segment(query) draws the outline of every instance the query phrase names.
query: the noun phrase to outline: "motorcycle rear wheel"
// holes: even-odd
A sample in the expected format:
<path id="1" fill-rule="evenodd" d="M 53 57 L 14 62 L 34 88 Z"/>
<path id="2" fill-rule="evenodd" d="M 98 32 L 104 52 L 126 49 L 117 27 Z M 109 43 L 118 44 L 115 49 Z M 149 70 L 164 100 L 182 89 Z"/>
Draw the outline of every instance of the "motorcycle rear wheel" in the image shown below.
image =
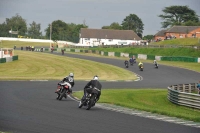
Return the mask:
<path id="1" fill-rule="evenodd" d="M 86 110 L 91 110 L 89 109 L 93 106 L 94 102 L 94 95 L 92 95 L 92 97 L 90 99 L 88 104 L 87 105 Z"/>

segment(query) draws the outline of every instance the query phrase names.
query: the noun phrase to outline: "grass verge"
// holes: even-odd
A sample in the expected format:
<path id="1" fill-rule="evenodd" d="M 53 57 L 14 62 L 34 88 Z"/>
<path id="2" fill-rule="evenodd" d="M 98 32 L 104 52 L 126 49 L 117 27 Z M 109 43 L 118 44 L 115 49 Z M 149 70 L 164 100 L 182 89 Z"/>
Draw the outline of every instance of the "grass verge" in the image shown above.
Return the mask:
<path id="1" fill-rule="evenodd" d="M 77 59 L 71 58 L 64 56 L 55 55 L 47 53 L 37 52 L 25 51 L 21 51 L 15 50 L 15 55 L 18 55 L 18 60 L 16 61 L 4 63 L 0 63 L 0 80 L 59 80 L 63 78 L 65 76 L 72 72 L 75 74 L 75 79 L 78 80 L 90 80 L 94 75 L 98 75 L 100 78 L 100 80 L 108 80 L 106 79 L 115 80 L 135 80 L 136 78 L 135 74 L 134 74 L 130 71 L 114 66 L 106 64 L 91 61 L 87 60 Z"/>
<path id="2" fill-rule="evenodd" d="M 159 89 L 154 89 L 151 88 L 147 89 L 119 89 L 110 89 L 102 90 L 102 93 L 100 98 L 99 103 L 105 103 L 117 105 L 122 106 L 129 108 L 133 108 L 135 109 L 142 110 L 154 113 L 159 114 L 185 119 L 186 120 L 191 120 L 196 122 L 200 122 L 200 110 L 190 108 L 182 106 L 179 106 L 172 103 L 167 99 L 167 90 Z M 80 99 L 83 95 L 83 91 L 77 91 L 79 92 L 74 92 L 73 95 L 74 96 Z"/>

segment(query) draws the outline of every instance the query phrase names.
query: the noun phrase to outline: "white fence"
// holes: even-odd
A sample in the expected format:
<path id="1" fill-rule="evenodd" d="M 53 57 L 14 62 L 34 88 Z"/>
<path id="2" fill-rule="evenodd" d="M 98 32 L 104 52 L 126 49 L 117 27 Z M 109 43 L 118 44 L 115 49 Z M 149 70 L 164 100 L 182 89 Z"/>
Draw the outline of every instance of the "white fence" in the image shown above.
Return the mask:
<path id="1" fill-rule="evenodd" d="M 185 84 L 173 85 L 168 87 L 168 98 L 170 102 L 171 100 L 171 102 L 176 104 L 185 106 L 193 108 L 200 109 L 200 95 L 198 94 L 190 93 L 193 91 L 197 90 L 197 84 L 195 83 L 191 83 L 189 84 Z"/>

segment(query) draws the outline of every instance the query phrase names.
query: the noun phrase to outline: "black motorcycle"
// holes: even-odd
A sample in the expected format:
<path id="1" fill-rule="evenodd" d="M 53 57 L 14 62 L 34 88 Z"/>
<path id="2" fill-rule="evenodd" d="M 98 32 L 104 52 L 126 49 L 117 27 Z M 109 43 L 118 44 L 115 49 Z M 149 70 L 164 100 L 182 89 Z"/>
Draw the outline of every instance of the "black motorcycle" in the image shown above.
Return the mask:
<path id="1" fill-rule="evenodd" d="M 158 68 L 158 64 L 156 62 L 155 67 L 156 68 Z"/>
<path id="2" fill-rule="evenodd" d="M 71 93 L 71 92 L 69 88 L 69 86 L 62 82 L 59 82 L 57 88 L 57 89 L 55 93 L 57 93 L 57 98 L 55 99 L 60 100 L 62 100 L 63 97 L 67 98 L 67 95 Z"/>
<path id="3" fill-rule="evenodd" d="M 140 65 L 139 67 L 140 71 L 143 71 L 144 68 L 143 65 Z"/>
<path id="4" fill-rule="evenodd" d="M 82 98 L 79 103 L 79 106 L 77 107 L 82 108 L 82 106 L 85 106 L 86 108 L 86 110 L 90 110 L 91 107 L 95 106 L 95 104 L 97 101 L 97 97 L 100 91 L 99 89 L 95 88 L 94 89 L 93 88 L 91 92 L 87 94 L 85 99 Z"/>

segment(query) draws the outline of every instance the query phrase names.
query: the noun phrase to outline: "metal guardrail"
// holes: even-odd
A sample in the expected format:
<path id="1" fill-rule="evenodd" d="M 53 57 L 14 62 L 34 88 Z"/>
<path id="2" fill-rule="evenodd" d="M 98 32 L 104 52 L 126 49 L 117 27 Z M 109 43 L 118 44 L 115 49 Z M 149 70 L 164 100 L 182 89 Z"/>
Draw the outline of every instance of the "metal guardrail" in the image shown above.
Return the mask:
<path id="1" fill-rule="evenodd" d="M 187 45 L 189 46 L 185 45 L 157 45 L 152 44 L 148 45 L 106 45 L 102 46 L 104 45 L 95 46 L 93 47 L 106 48 L 121 48 L 126 47 L 141 48 L 183 48 L 181 47 L 188 48 L 193 48 L 199 50 L 200 50 L 200 46 L 195 46 Z M 78 46 L 68 45 L 70 46 L 66 46 L 66 48 L 89 48 L 92 46 Z"/>
<path id="2" fill-rule="evenodd" d="M 186 84 L 172 85 L 168 87 L 168 95 L 167 97 L 170 102 L 171 100 L 171 102 L 176 104 L 185 106 L 193 108 L 200 109 L 200 95 L 198 94 L 190 93 L 193 91 L 197 90 L 197 83 L 192 83 L 190 84 Z"/>

